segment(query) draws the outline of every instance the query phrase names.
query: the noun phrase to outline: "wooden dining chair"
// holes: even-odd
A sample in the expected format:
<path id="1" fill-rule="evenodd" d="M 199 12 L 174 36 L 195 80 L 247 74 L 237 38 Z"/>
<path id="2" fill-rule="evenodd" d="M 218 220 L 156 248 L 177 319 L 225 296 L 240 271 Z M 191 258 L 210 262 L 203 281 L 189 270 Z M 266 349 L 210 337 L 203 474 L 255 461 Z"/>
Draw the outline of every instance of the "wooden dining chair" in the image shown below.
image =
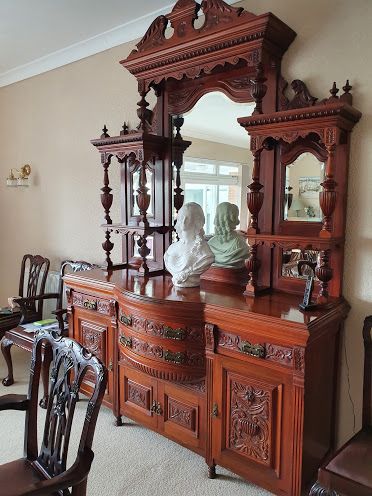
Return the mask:
<path id="1" fill-rule="evenodd" d="M 40 255 L 25 254 L 22 260 L 19 285 L 18 297 L 14 300 L 21 308 L 13 313 L 3 310 L 0 314 L 0 340 L 4 336 L 5 332 L 17 326 L 20 322 L 24 324 L 42 319 L 43 303 L 45 299 L 45 286 L 50 264 L 50 260 Z"/>
<path id="2" fill-rule="evenodd" d="M 26 412 L 26 421 L 23 458 L 0 465 L 0 493 L 9 496 L 19 496 L 66 495 L 86 496 L 87 479 L 94 456 L 91 448 L 98 414 L 107 383 L 107 371 L 100 361 L 72 339 L 53 334 L 46 330 L 36 332 L 32 355 L 28 395 L 7 395 L 0 398 L 0 410 L 20 410 Z M 90 383 L 93 379 L 94 388 L 86 407 L 84 422 L 75 460 L 71 467 L 67 469 L 67 457 L 71 432 L 79 389 L 84 377 L 89 369 Z M 38 408 L 38 393 L 43 353 L 48 355 L 48 362 L 51 368 L 48 400 L 42 440 L 39 450 L 37 436 Z"/>
<path id="3" fill-rule="evenodd" d="M 320 468 L 318 472 L 318 479 L 309 492 L 311 496 L 372 496 L 372 338 L 371 334 L 372 324 L 372 315 L 365 318 L 363 329 L 363 337 L 365 353 L 363 389 L 363 406 L 362 429 L 337 451 L 330 461 Z"/>
<path id="4" fill-rule="evenodd" d="M 13 365 L 11 354 L 11 347 L 15 345 L 27 351 L 32 351 L 34 338 L 34 333 L 26 331 L 21 325 L 26 321 L 22 318 L 20 325 L 6 331 L 3 339 L 1 343 L 1 348 L 8 370 L 7 376 L 2 380 L 2 384 L 7 387 L 14 384 Z M 47 298 L 55 298 L 57 302 L 55 314 L 59 324 L 60 333 L 67 335 L 66 323 L 64 317 L 67 311 L 63 306 L 64 284 L 63 277 L 67 269 L 74 272 L 90 270 L 96 266 L 84 261 L 80 261 L 64 260 L 61 264 L 60 271 L 60 275 L 58 293 L 52 293 L 40 296 L 41 301 Z M 47 402 L 48 390 L 48 383 L 49 379 L 47 370 L 42 367 L 42 376 L 44 387 L 44 396 L 41 401 L 41 406 L 45 408 Z M 34 321 L 40 320 L 42 315 L 40 315 Z M 33 320 L 27 320 L 27 322 L 33 322 Z"/>

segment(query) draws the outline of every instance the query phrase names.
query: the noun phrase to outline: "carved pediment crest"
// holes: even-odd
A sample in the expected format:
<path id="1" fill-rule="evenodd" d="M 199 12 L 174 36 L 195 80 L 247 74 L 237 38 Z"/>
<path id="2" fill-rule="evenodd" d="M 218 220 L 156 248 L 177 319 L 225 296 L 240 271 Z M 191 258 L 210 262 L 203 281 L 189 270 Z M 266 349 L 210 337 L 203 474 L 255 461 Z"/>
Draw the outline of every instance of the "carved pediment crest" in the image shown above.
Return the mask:
<path id="1" fill-rule="evenodd" d="M 152 48 L 162 45 L 166 39 L 164 35 L 168 22 L 168 20 L 166 16 L 163 15 L 156 18 L 150 26 L 141 41 L 136 45 L 139 52 L 145 51 Z"/>

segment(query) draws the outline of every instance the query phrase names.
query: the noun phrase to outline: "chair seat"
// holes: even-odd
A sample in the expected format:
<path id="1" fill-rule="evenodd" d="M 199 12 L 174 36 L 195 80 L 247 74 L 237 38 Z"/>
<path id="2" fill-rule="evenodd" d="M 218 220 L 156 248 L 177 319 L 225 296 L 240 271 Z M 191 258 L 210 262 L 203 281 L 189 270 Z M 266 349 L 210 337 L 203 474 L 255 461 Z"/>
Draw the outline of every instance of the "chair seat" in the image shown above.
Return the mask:
<path id="1" fill-rule="evenodd" d="M 35 335 L 34 332 L 28 332 L 21 326 L 17 326 L 10 330 L 5 333 L 5 337 L 12 341 L 18 346 L 28 351 L 32 351 L 34 340 Z"/>
<path id="2" fill-rule="evenodd" d="M 343 448 L 328 464 L 325 468 L 327 471 L 358 483 L 371 489 L 371 495 L 372 493 L 372 429 L 368 428 L 359 432 Z"/>
<path id="3" fill-rule="evenodd" d="M 9 496 L 17 496 L 28 487 L 31 488 L 36 483 L 45 480 L 38 471 L 34 468 L 30 462 L 25 459 L 20 459 L 1 465 L 0 466 L 0 482 L 1 494 Z"/>

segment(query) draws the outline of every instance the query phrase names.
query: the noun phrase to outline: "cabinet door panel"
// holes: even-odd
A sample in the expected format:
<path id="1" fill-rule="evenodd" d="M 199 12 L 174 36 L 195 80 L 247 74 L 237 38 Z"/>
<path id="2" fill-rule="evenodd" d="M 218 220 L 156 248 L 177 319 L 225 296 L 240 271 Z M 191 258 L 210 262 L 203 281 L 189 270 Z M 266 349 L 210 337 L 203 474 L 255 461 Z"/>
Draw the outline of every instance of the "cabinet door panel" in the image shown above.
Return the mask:
<path id="1" fill-rule="evenodd" d="M 163 417 L 158 420 L 163 423 L 158 427 L 169 437 L 196 451 L 201 454 L 205 454 L 205 430 L 204 426 L 205 420 L 205 400 L 203 396 L 165 382 L 158 383 L 158 397 L 164 411 Z"/>
<path id="2" fill-rule="evenodd" d="M 291 452 L 292 434 L 290 427 L 292 415 L 291 408 L 291 379 L 289 374 L 277 374 L 261 366 L 257 366 L 227 358 L 216 359 L 213 387 L 214 409 L 212 425 L 213 439 L 212 445 L 213 457 L 216 463 L 227 467 L 239 474 L 261 485 L 263 479 L 267 488 L 288 488 L 290 483 L 290 459 L 284 459 L 283 454 Z"/>
<path id="3" fill-rule="evenodd" d="M 87 350 L 99 358 L 109 370 L 106 392 L 103 400 L 105 404 L 111 407 L 113 404 L 114 395 L 113 378 L 113 357 L 114 331 L 111 326 L 111 322 L 110 318 L 79 308 L 75 308 L 74 313 L 73 338 L 83 345 Z M 93 378 L 88 371 L 83 384 L 82 389 L 89 395 L 92 390 L 92 382 Z"/>
<path id="4" fill-rule="evenodd" d="M 152 428 L 157 428 L 159 411 L 154 405 L 157 407 L 156 397 L 157 398 L 156 390 L 157 388 L 156 380 L 148 376 L 129 367 L 120 365 L 119 369 L 120 377 L 120 410 L 122 414 L 131 418 Z"/>

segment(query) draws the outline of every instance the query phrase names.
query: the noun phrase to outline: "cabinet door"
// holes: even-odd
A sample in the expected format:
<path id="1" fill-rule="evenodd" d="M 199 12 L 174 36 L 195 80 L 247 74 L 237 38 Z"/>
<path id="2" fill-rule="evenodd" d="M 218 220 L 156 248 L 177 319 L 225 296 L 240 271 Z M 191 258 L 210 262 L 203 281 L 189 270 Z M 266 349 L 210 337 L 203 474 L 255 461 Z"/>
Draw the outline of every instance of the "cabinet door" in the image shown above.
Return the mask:
<path id="1" fill-rule="evenodd" d="M 290 374 L 270 369 L 264 365 L 227 358 L 217 357 L 214 366 L 212 419 L 212 452 L 215 463 L 226 467 L 246 478 L 275 492 L 290 490 L 291 479 L 290 474 L 292 443 L 292 421 L 291 400 L 292 390 Z"/>
<path id="2" fill-rule="evenodd" d="M 127 366 L 119 365 L 120 409 L 120 413 L 153 429 L 157 429 L 158 419 L 163 413 L 162 409 L 157 400 L 157 380 L 151 377 Z"/>
<path id="3" fill-rule="evenodd" d="M 105 395 L 103 400 L 105 404 L 111 407 L 114 399 L 113 376 L 113 355 L 114 331 L 112 328 L 110 318 L 91 311 L 79 308 L 75 308 L 73 322 L 73 337 L 80 343 L 90 352 L 96 356 L 105 364 L 109 371 L 107 387 Z M 82 389 L 89 394 L 92 390 L 92 384 L 88 372 Z"/>
<path id="4" fill-rule="evenodd" d="M 197 452 L 202 455 L 205 455 L 206 418 L 205 415 L 205 395 L 189 390 L 184 387 L 177 387 L 171 383 L 163 382 L 159 382 L 158 387 L 158 394 L 159 402 L 163 410 L 163 416 L 159 418 L 159 430 L 168 437 Z"/>

